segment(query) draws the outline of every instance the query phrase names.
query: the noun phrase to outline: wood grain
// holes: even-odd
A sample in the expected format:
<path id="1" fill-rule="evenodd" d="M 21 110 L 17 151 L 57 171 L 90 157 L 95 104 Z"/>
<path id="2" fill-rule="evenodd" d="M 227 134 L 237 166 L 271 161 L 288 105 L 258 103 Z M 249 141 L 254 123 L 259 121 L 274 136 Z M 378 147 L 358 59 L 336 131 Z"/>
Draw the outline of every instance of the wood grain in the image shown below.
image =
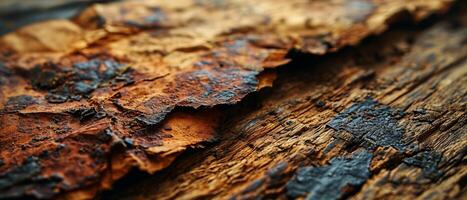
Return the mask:
<path id="1" fill-rule="evenodd" d="M 151 177 L 128 178 L 120 183 L 116 189 L 103 195 L 103 200 L 118 197 L 122 199 L 335 199 L 466 199 L 465 179 L 467 174 L 465 164 L 466 128 L 467 44 L 467 17 L 462 12 L 465 4 L 457 9 L 463 14 L 439 21 L 427 27 L 404 26 L 388 32 L 380 37 L 368 39 L 362 45 L 320 58 L 299 54 L 292 57 L 293 63 L 279 70 L 279 76 L 273 88 L 251 97 L 229 111 L 233 113 L 221 130 L 219 142 L 209 148 L 184 155 L 167 169 Z"/>

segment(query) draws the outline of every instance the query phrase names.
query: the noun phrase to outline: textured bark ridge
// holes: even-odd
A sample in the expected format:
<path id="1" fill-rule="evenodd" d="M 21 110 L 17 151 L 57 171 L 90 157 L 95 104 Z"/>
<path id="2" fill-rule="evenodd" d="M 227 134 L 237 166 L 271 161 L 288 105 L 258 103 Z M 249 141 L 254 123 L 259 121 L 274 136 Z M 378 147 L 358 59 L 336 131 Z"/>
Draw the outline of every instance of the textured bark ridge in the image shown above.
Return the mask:
<path id="1" fill-rule="evenodd" d="M 54 20 L 30 25 L 0 38 L 0 198 L 19 198 L 29 196 L 40 198 L 70 198 L 81 199 L 92 198 L 98 191 L 108 188 L 135 166 L 145 172 L 153 173 L 167 167 L 184 150 L 213 140 L 224 112 L 216 105 L 235 104 L 251 93 L 270 85 L 276 75 L 263 70 L 288 63 L 291 59 L 285 56 L 292 50 L 320 55 L 356 44 L 369 35 L 382 33 L 391 22 L 408 15 L 416 22 L 434 13 L 446 11 L 451 0 L 419 0 L 409 2 L 400 0 L 302 1 L 298 0 L 286 1 L 264 0 L 258 1 L 232 0 L 228 1 L 127 1 L 90 7 L 72 20 Z M 354 141 L 371 146 L 365 154 L 371 154 L 380 147 L 395 147 L 400 151 L 392 154 L 414 155 L 404 160 L 408 165 L 421 166 L 429 176 L 441 161 L 436 156 L 426 157 L 424 153 L 415 154 L 399 140 L 405 134 L 397 124 L 403 118 L 384 106 L 388 101 L 365 100 L 355 108 L 338 115 L 328 126 L 337 131 L 348 131 L 335 137 Z M 428 34 L 420 38 L 421 44 L 401 44 L 401 54 L 412 49 L 414 56 L 407 58 L 398 55 L 388 54 L 395 62 L 399 60 L 404 67 L 415 65 L 428 71 L 416 79 L 412 79 L 416 70 L 396 72 L 373 86 L 387 87 L 395 102 L 399 90 L 403 95 L 411 91 L 407 86 L 426 79 L 459 59 L 465 51 L 459 44 L 465 42 L 460 28 L 454 28 L 449 32 L 439 28 L 432 31 L 435 36 Z M 171 188 L 178 191 L 163 197 L 175 197 L 189 191 L 191 195 L 227 195 L 239 191 L 240 185 L 229 193 L 223 190 L 198 192 L 191 187 L 206 187 L 204 183 Z M 313 173 L 317 171 L 332 171 L 347 158 L 365 163 L 370 158 L 360 154 L 343 158 L 336 158 L 329 165 L 302 171 Z M 344 86 L 361 83 L 359 74 L 367 71 L 352 67 L 338 75 L 348 82 Z M 376 137 L 386 137 L 382 133 L 361 129 L 365 126 L 384 125 L 385 129 L 394 131 L 394 135 L 372 143 Z M 337 186 L 345 190 L 348 185 L 361 185 L 369 178 L 349 176 L 347 181 Z M 330 188 L 326 186 L 304 186 L 297 194 Z M 340 96 L 347 93 L 340 93 L 329 100 L 351 101 Z M 363 112 L 385 115 L 369 119 Z M 236 180 L 219 178 L 219 183 L 229 183 Z M 294 94 L 281 87 L 277 89 L 285 94 Z M 260 138 L 263 131 L 258 130 L 252 136 Z M 250 175 L 239 173 L 234 175 L 250 179 Z M 356 92 L 354 98 L 358 99 L 365 93 Z M 316 181 L 333 179 L 325 175 Z M 443 59 L 434 55 L 446 53 Z M 276 180 L 273 175 L 265 181 Z M 265 183 L 257 186 L 267 189 Z M 251 194 L 243 191 L 239 196 Z M 282 170 L 289 170 L 288 163 Z M 324 115 L 321 120 L 330 119 Z M 291 186 L 298 184 L 292 181 Z"/>
<path id="2" fill-rule="evenodd" d="M 104 199 L 112 199 L 116 197 L 123 199 L 382 199 L 466 199 L 465 179 L 467 175 L 465 164 L 466 128 L 467 44 L 467 17 L 464 3 L 457 5 L 458 14 L 421 27 L 403 26 L 375 38 L 370 38 L 357 47 L 345 49 L 337 53 L 317 58 L 299 54 L 291 55 L 292 63 L 280 69 L 273 88 L 261 92 L 229 110 L 232 114 L 220 130 L 219 142 L 206 149 L 182 155 L 168 168 L 161 173 L 146 178 L 126 179 L 113 190 L 104 195 Z"/>

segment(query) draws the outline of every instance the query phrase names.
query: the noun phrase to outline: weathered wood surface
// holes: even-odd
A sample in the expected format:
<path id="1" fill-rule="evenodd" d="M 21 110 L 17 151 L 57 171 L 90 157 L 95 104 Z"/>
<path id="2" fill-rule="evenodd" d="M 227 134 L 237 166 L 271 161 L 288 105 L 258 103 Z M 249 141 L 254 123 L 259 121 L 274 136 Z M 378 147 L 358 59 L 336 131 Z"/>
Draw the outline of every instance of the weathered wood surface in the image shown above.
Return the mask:
<path id="1" fill-rule="evenodd" d="M 467 199 L 466 181 L 467 175 L 466 158 L 467 136 L 466 120 L 467 76 L 467 19 L 465 2 L 456 9 L 460 14 L 437 22 L 429 27 L 402 27 L 375 38 L 371 38 L 358 47 L 346 49 L 338 53 L 319 58 L 308 55 L 292 55 L 292 63 L 280 69 L 278 78 L 273 88 L 248 98 L 239 105 L 229 109 L 232 113 L 220 132 L 219 142 L 206 149 L 185 154 L 167 169 L 151 177 L 136 174 L 119 183 L 118 187 L 104 195 L 103 199 L 229 199 L 286 199 L 290 198 L 325 199 Z"/>
<path id="2" fill-rule="evenodd" d="M 92 6 L 72 20 L 58 20 L 34 24 L 0 38 L 0 178 L 0 198 L 21 198 L 27 196 L 39 198 L 67 198 L 82 199 L 91 198 L 102 189 L 107 189 L 134 167 L 151 174 L 165 168 L 186 149 L 215 139 L 220 120 L 226 114 L 219 105 L 238 103 L 247 95 L 265 86 L 270 86 L 275 70 L 263 71 L 267 68 L 274 68 L 291 61 L 286 55 L 292 50 L 310 54 L 321 55 L 355 44 L 368 36 L 386 31 L 388 24 L 402 19 L 417 22 L 434 13 L 443 13 L 452 0 L 409 1 L 354 0 L 350 1 L 276 1 L 272 0 L 254 1 L 239 0 L 235 1 L 129 1 L 113 4 Z M 187 172 L 189 178 L 180 187 L 171 180 L 158 182 L 164 186 L 142 194 L 156 198 L 187 197 L 214 197 L 243 196 L 270 193 L 269 183 L 261 184 L 247 181 L 257 179 L 265 169 L 282 160 L 290 171 L 289 178 L 298 165 L 286 154 L 275 153 L 274 149 L 294 144 L 310 134 L 331 140 L 332 132 L 324 128 L 331 115 L 350 105 L 351 100 L 364 102 L 355 106 L 376 110 L 374 115 L 387 117 L 367 122 L 369 127 L 389 124 L 387 130 L 396 135 L 374 145 L 393 146 L 396 150 L 387 152 L 368 145 L 368 150 L 353 155 L 359 167 L 364 169 L 379 151 L 392 156 L 408 155 L 407 163 L 417 163 L 417 148 L 398 141 L 409 134 L 394 124 L 403 123 L 409 115 L 394 116 L 390 108 L 380 108 L 382 103 L 397 107 L 398 93 L 407 94 L 414 89 L 406 86 L 426 79 L 452 62 L 460 60 L 465 50 L 465 36 L 461 26 L 435 29 L 433 35 L 424 36 L 438 43 L 416 46 L 411 44 L 418 36 L 385 51 L 376 48 L 360 54 L 344 55 L 327 64 L 338 66 L 357 58 L 360 64 L 336 67 L 340 70 L 320 74 L 333 80 L 321 80 L 328 87 L 297 81 L 301 78 L 291 73 L 289 83 L 278 88 L 263 103 L 275 108 L 291 105 L 281 114 L 307 108 L 299 99 L 313 94 L 297 92 L 318 89 L 315 94 L 323 98 L 320 110 L 310 107 L 309 116 L 318 117 L 305 126 L 325 131 L 302 131 L 294 136 L 296 123 L 301 116 L 281 118 L 279 110 L 263 116 L 261 110 L 249 115 L 264 122 L 264 127 L 245 121 L 237 124 L 232 120 L 229 133 L 240 136 L 230 137 L 224 133 L 220 137 L 221 144 L 213 150 L 224 152 L 226 156 L 216 162 L 211 153 L 204 154 L 217 172 L 208 170 L 200 173 L 213 173 L 216 184 L 212 184 L 206 179 L 201 179 L 188 186 L 197 177 Z M 349 110 L 327 126 L 337 129 L 358 129 L 355 134 L 372 140 L 385 134 L 368 135 L 362 127 L 349 127 L 347 117 L 367 118 Z M 347 162 L 344 158 L 336 158 L 326 167 L 325 163 L 332 155 L 320 157 L 319 144 L 329 146 L 324 143 L 311 143 L 316 153 L 309 155 L 320 158 L 302 162 L 306 164 L 323 164 L 321 171 L 328 171 Z M 407 65 L 417 61 L 418 66 L 429 71 L 392 71 L 384 65 L 405 59 Z M 332 187 L 353 190 L 345 184 L 360 185 L 367 180 L 369 172 L 356 176 L 346 175 L 350 179 Z M 290 181 L 290 196 L 305 195 L 300 185 Z M 368 82 L 368 88 L 353 87 L 375 76 L 386 76 L 379 82 Z M 271 156 L 257 162 L 245 158 L 255 158 L 251 151 Z M 369 53 L 378 53 L 389 58 L 378 64 Z M 435 61 L 450 54 L 432 66 L 418 63 L 421 58 Z M 189 161 L 204 166 L 204 157 L 192 156 Z M 287 130 L 275 125 L 274 119 L 286 120 Z M 336 139 L 335 148 L 330 148 L 330 152 L 337 152 L 344 142 Z M 389 162 L 384 160 L 371 171 L 381 171 Z M 264 163 L 259 167 L 250 167 L 251 173 L 242 172 L 245 162 L 247 166 Z M 248 192 L 245 184 L 253 184 L 260 189 Z M 363 69 L 362 65 L 373 65 L 382 71 Z M 428 55 L 427 48 L 434 48 L 439 57 Z M 372 96 L 381 102 L 364 101 L 364 96 Z M 173 171 L 183 173 L 188 168 L 174 166 Z M 336 138 L 347 139 L 352 135 L 343 133 Z M 273 178 L 264 177 L 260 182 L 274 182 Z M 273 137 L 272 127 L 278 128 L 278 137 Z M 241 149 L 245 140 L 252 149 Z M 334 88 L 342 92 L 330 97 Z M 223 159 L 233 163 L 243 159 L 240 164 L 223 163 Z M 296 104 L 286 103 L 287 99 L 295 99 Z M 270 183 L 280 191 L 285 187 Z M 463 96 L 445 93 L 455 99 Z M 257 137 L 258 144 L 247 141 Z M 402 58 L 404 52 L 413 57 Z M 223 189 L 225 184 L 236 188 Z M 406 37 L 407 33 L 403 32 L 397 37 Z M 323 177 L 327 181 L 337 177 Z M 252 151 L 259 145 L 261 151 Z"/>

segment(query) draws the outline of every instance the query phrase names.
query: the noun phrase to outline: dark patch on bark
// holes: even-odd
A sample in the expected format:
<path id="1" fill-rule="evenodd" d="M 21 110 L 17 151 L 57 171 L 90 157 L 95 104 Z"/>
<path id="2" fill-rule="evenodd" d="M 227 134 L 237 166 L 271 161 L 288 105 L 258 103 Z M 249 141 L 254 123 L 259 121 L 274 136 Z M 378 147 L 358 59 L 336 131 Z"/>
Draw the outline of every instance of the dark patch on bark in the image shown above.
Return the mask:
<path id="1" fill-rule="evenodd" d="M 422 172 L 424 177 L 434 181 L 438 180 L 443 174 L 441 173 L 443 172 L 438 171 L 438 167 L 442 159 L 442 155 L 438 153 L 429 151 L 422 151 L 409 158 L 406 158 L 402 161 L 408 165 L 418 167 L 422 169 Z"/>
<path id="2" fill-rule="evenodd" d="M 32 84 L 35 89 L 48 91 L 46 98 L 49 103 L 62 103 L 69 100 L 78 100 L 89 97 L 93 91 L 99 87 L 102 84 L 113 79 L 120 80 L 131 83 L 132 81 L 131 77 L 125 76 L 121 76 L 125 69 L 123 64 L 117 62 L 111 59 L 100 59 L 96 58 L 88 61 L 75 63 L 71 66 L 62 66 L 52 63 L 47 63 L 41 66 L 37 66 L 30 71 L 30 77 Z"/>
<path id="3" fill-rule="evenodd" d="M 147 128 L 153 127 L 160 123 L 161 121 L 165 119 L 165 116 L 172 110 L 170 109 L 166 109 L 166 111 L 152 115 L 146 115 L 142 114 L 136 117 L 134 121 L 139 124 L 143 125 L 145 127 L 149 127 Z"/>
<path id="4" fill-rule="evenodd" d="M 369 166 L 372 158 L 372 154 L 364 150 L 359 152 L 353 153 L 351 157 L 340 157 L 331 159 L 330 164 L 326 166 L 318 167 L 314 167 L 312 166 L 299 168 L 293 178 L 287 183 L 286 187 L 288 196 L 293 198 L 302 197 L 306 197 L 306 199 L 339 199 L 347 193 L 349 192 L 348 188 L 357 187 L 363 184 L 370 176 Z"/>
<path id="5" fill-rule="evenodd" d="M 404 129 L 400 127 L 398 121 L 404 114 L 404 112 L 397 110 L 381 104 L 369 97 L 363 101 L 355 104 L 343 112 L 340 113 L 326 125 L 339 132 L 349 132 L 353 135 L 350 139 L 352 143 L 355 143 L 372 148 L 378 146 L 391 146 L 401 151 L 405 150 L 406 144 L 402 142 L 403 138 Z M 342 139 L 347 140 L 341 133 L 339 133 L 335 136 Z"/>
<path id="6" fill-rule="evenodd" d="M 421 168 L 423 172 L 423 177 L 435 181 L 443 175 L 438 170 L 438 166 L 442 159 L 442 155 L 438 153 L 427 150 L 420 150 L 418 146 L 414 143 L 405 143 L 403 140 L 404 129 L 398 125 L 398 121 L 404 114 L 403 112 L 381 104 L 371 98 L 367 98 L 362 102 L 357 103 L 338 115 L 328 123 L 328 126 L 337 131 L 345 131 L 352 134 L 350 141 L 351 143 L 370 148 L 380 146 L 390 146 L 395 148 L 405 155 L 414 155 L 405 159 L 402 161 L 408 165 Z M 417 115 L 425 115 L 427 111 L 419 109 L 413 112 Z M 338 133 L 337 138 L 347 139 Z M 419 120 L 417 117 L 415 120 Z"/>
<path id="7" fill-rule="evenodd" d="M 81 122 L 89 120 L 94 118 L 96 119 L 100 119 L 106 116 L 107 115 L 103 110 L 99 110 L 95 108 L 91 107 L 92 108 L 81 107 L 83 108 L 74 109 L 67 111 L 69 113 L 75 117 L 79 118 Z"/>
<path id="8" fill-rule="evenodd" d="M 30 105 L 36 104 L 37 102 L 33 97 L 26 95 L 21 95 L 17 96 L 9 97 L 7 101 L 3 110 L 0 110 L 0 113 L 7 112 L 12 112 L 20 110 L 25 108 Z"/>
<path id="9" fill-rule="evenodd" d="M 37 162 L 37 158 L 33 157 L 29 157 L 21 166 L 19 166 L 5 173 L 0 176 L 0 190 L 3 190 L 25 180 L 30 178 L 32 176 L 40 172 L 40 167 L 38 163 Z"/>
<path id="10" fill-rule="evenodd" d="M 55 186 L 63 179 L 58 175 L 52 175 L 48 177 L 37 176 L 41 171 L 41 167 L 39 163 L 37 157 L 30 157 L 25 160 L 23 164 L 4 173 L 0 174 L 0 199 L 13 198 L 24 197 L 25 194 L 37 196 L 35 197 L 40 198 L 49 198 L 56 194 L 58 191 L 54 190 Z M 31 192 L 33 187 L 35 191 L 33 195 Z"/>

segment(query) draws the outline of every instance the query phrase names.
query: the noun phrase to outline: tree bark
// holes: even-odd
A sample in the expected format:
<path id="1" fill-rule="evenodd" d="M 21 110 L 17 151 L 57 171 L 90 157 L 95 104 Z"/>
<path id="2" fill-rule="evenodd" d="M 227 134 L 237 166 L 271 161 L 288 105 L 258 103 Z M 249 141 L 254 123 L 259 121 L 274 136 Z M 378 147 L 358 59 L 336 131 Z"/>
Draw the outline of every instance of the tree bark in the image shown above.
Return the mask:
<path id="1" fill-rule="evenodd" d="M 462 13 L 463 3 L 448 17 L 423 21 L 422 25 L 414 25 L 437 13 L 445 13 L 452 0 L 417 1 L 305 1 L 241 0 L 220 2 L 188 1 L 127 1 L 90 7 L 71 20 L 53 20 L 28 26 L 0 37 L 0 198 L 47 198 L 89 199 L 110 188 L 120 179 L 115 189 L 101 195 L 105 199 L 135 198 L 170 199 L 284 199 L 288 198 L 327 199 L 435 198 L 465 198 L 465 110 L 467 38 L 467 15 Z M 135 175 L 142 178 L 132 179 L 131 168 L 155 175 Z M 379 37 L 390 26 L 401 22 L 408 23 Z"/>
<path id="2" fill-rule="evenodd" d="M 279 69 L 279 75 L 272 88 L 249 97 L 240 104 L 228 109 L 232 113 L 220 132 L 219 142 L 203 150 L 186 153 L 162 172 L 150 177 L 135 173 L 117 184 L 116 188 L 104 194 L 103 199 L 224 199 L 443 199 L 466 199 L 465 179 L 467 175 L 465 163 L 466 143 L 466 125 L 467 47 L 467 15 L 462 14 L 463 4 L 456 9 L 462 13 L 419 27 L 407 26 L 398 27 L 380 36 L 369 39 L 357 47 L 345 49 L 335 54 L 322 57 L 298 54 L 292 56 L 292 63 Z"/>

